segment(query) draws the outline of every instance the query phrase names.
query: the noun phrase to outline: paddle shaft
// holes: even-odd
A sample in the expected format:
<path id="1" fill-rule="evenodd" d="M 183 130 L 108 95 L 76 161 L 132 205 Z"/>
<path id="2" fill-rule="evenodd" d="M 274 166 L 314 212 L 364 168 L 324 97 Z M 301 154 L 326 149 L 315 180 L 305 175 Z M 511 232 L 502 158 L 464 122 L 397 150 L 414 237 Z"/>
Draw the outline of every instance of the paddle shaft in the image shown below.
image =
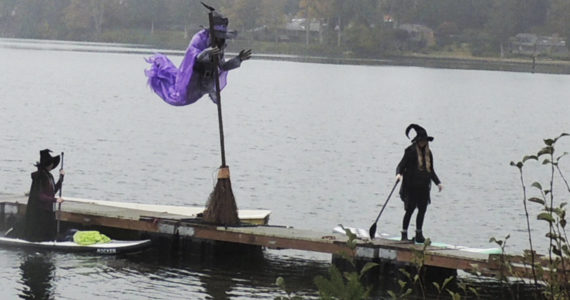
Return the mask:
<path id="1" fill-rule="evenodd" d="M 217 106 L 219 129 L 220 136 L 221 156 L 222 168 L 226 167 L 225 148 L 223 128 L 222 112 L 220 86 L 218 65 L 219 67 L 219 55 L 213 55 L 214 69 L 213 75 L 215 83 L 217 101 L 216 102 Z M 213 15 L 213 11 L 211 9 L 208 15 L 209 19 L 210 45 L 215 47 L 215 36 Z"/>
<path id="2" fill-rule="evenodd" d="M 60 231 L 60 221 L 61 207 L 61 203 L 62 202 L 58 203 L 58 207 L 57 224 L 57 235 L 59 235 Z M 60 171 L 63 170 L 64 162 L 64 152 L 62 152 L 61 155 L 61 166 Z M 63 179 L 62 181 L 59 190 L 59 198 L 63 197 L 62 196 Z"/>
<path id="3" fill-rule="evenodd" d="M 386 207 L 389 200 L 399 182 L 399 179 L 397 179 L 389 195 L 377 217 L 375 221 L 369 230 L 371 238 L 374 238 L 374 236 L 373 236 L 376 230 L 376 224 L 378 221 L 383 212 Z"/>

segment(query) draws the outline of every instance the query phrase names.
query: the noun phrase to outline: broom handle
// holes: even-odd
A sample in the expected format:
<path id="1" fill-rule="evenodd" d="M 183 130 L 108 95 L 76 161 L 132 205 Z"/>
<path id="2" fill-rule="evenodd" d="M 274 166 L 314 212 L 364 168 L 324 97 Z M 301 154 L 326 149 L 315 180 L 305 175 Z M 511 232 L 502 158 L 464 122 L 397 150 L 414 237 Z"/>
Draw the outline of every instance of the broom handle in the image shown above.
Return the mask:
<path id="1" fill-rule="evenodd" d="M 226 168 L 225 148 L 223 128 L 222 112 L 221 103 L 221 98 L 219 78 L 219 73 L 218 69 L 219 61 L 219 56 L 215 54 L 213 58 L 214 64 L 214 76 L 216 92 L 217 100 L 216 104 L 217 104 L 218 119 L 219 127 L 220 138 L 221 152 L 221 159 L 222 163 L 221 168 Z M 209 27 L 211 46 L 215 46 L 215 37 L 213 17 L 213 13 L 211 10 L 208 15 L 209 19 Z"/>

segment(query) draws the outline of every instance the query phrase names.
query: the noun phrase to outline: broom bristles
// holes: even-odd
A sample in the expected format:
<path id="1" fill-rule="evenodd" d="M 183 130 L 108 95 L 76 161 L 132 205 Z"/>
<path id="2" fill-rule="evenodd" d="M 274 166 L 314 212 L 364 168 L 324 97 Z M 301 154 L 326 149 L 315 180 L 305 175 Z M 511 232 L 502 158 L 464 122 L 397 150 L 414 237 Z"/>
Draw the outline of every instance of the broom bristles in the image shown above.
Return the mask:
<path id="1" fill-rule="evenodd" d="M 209 197 L 206 210 L 205 209 L 203 217 L 205 222 L 221 225 L 230 226 L 239 224 L 239 220 L 236 203 L 231 186 L 231 183 L 229 177 L 229 169 L 225 168 L 221 168 L 218 177 L 219 177 L 216 185 Z"/>

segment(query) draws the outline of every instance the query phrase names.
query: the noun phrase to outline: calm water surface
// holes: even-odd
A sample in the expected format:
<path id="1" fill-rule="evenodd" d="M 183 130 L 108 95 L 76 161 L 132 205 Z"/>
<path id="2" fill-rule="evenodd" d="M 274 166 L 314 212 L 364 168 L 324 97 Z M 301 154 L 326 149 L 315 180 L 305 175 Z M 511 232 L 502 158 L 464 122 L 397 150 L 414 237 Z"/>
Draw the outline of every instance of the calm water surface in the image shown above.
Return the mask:
<path id="1" fill-rule="evenodd" d="M 227 157 L 238 207 L 272 210 L 270 223 L 328 231 L 338 224 L 369 228 L 394 182 L 395 167 L 409 142 L 403 131 L 410 122 L 420 123 L 435 139 L 431 145 L 438 174 L 444 185 L 444 192 L 433 192 L 424 227 L 425 234 L 434 240 L 476 247 L 490 247 L 489 238 L 510 235 L 508 250 L 516 253 L 528 246 L 518 171 L 508 164 L 542 148 L 542 139 L 570 131 L 570 76 L 404 67 L 331 65 L 251 60 L 229 75 L 229 84 L 222 94 Z M 220 164 L 216 107 L 207 97 L 188 107 L 168 106 L 149 90 L 143 73 L 146 55 L 0 48 L 0 133 L 0 193 L 16 194 L 27 192 L 39 150 L 47 147 L 57 152 L 65 151 L 66 178 L 63 196 L 131 202 L 203 206 L 215 182 L 216 169 Z M 58 299 L 84 299 L 269 298 L 283 294 L 272 284 L 278 275 L 285 276 L 293 288 L 303 295 L 317 295 L 311 278 L 326 272 L 329 256 L 295 251 L 266 251 L 261 261 L 233 260 L 226 262 L 204 262 L 199 259 L 174 260 L 153 252 L 117 258 L 35 253 L 0 248 L 0 298 L 24 297 L 38 290 Z M 391 199 L 378 226 L 381 232 L 398 235 L 403 210 L 399 197 Z M 539 251 L 545 251 L 544 224 L 532 220 L 533 232 Z M 526 180 L 546 182 L 548 172 L 534 165 Z M 559 140 L 559 152 L 570 151 L 570 140 Z M 570 163 L 564 159 L 561 168 L 570 174 Z M 536 205 L 530 205 L 533 216 L 540 210 Z M 561 185 L 557 195 L 569 196 Z M 172 56 L 176 64 L 182 57 Z"/>

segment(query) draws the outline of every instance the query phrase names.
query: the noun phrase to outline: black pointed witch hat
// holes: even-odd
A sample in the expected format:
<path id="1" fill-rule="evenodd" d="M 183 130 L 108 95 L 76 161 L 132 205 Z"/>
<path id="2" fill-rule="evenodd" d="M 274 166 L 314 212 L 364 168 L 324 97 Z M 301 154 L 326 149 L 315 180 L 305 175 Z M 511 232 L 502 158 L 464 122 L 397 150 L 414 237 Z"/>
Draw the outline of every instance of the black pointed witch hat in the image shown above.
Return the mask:
<path id="1" fill-rule="evenodd" d="M 228 26 L 229 22 L 228 18 L 218 12 L 212 7 L 208 5 L 203 2 L 201 2 L 203 6 L 207 8 L 212 13 L 213 19 L 214 32 L 215 38 L 220 39 L 232 39 L 237 37 L 237 31 L 233 30 L 228 30 Z"/>
<path id="2" fill-rule="evenodd" d="M 415 124 L 411 124 L 406 128 L 405 133 L 406 135 L 409 139 L 409 133 L 411 129 L 415 129 L 416 135 L 412 140 L 412 142 L 421 141 L 432 141 L 435 139 L 434 138 L 428 135 L 426 130 L 424 128 L 419 125 Z"/>
<path id="3" fill-rule="evenodd" d="M 53 158 L 50 154 L 51 150 L 47 149 L 45 149 L 40 151 L 40 160 L 38 164 L 36 165 L 39 167 L 44 167 L 44 168 L 49 166 L 52 165 L 52 169 L 53 169 L 59 164 L 60 160 L 60 156 L 58 155 L 54 157 Z"/>

